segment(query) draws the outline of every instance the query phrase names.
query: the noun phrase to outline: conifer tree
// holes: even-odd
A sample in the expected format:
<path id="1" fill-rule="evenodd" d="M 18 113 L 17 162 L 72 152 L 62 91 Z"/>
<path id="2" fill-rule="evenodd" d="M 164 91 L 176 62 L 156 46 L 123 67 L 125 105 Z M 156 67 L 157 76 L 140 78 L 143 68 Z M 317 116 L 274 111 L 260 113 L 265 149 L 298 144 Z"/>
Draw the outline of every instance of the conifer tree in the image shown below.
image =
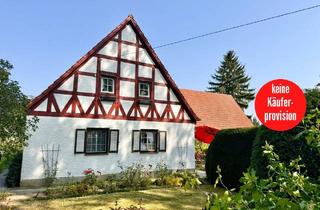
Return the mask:
<path id="1" fill-rule="evenodd" d="M 228 51 L 224 56 L 223 60 L 220 65 L 218 69 L 216 70 L 215 74 L 211 75 L 213 81 L 209 81 L 209 85 L 207 89 L 208 92 L 214 92 L 228 94 L 232 95 L 241 108 L 244 109 L 248 107 L 248 103 L 253 100 L 255 95 L 254 90 L 249 87 L 250 83 L 250 77 L 246 75 L 245 70 L 245 66 L 240 63 L 234 51 Z"/>

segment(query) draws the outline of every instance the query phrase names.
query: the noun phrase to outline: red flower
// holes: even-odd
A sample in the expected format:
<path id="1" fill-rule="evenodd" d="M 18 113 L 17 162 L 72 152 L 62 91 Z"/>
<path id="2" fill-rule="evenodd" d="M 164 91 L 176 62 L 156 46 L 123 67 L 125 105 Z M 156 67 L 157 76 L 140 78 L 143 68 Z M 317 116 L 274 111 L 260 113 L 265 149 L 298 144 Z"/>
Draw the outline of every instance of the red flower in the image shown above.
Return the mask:
<path id="1" fill-rule="evenodd" d="M 84 170 L 83 173 L 86 175 L 88 175 L 92 173 L 93 171 L 93 169 L 86 169 L 88 170 Z"/>

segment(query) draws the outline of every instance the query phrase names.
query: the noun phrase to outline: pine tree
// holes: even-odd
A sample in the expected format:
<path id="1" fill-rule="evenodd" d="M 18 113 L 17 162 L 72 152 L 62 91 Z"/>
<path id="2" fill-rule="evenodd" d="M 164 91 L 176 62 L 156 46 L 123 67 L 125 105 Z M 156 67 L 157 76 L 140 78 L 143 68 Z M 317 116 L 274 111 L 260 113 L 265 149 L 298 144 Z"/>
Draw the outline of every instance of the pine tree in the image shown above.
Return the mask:
<path id="1" fill-rule="evenodd" d="M 249 83 L 251 78 L 245 74 L 245 66 L 240 63 L 234 51 L 228 51 L 224 56 L 223 61 L 221 61 L 221 65 L 219 67 L 216 71 L 214 75 L 211 75 L 212 79 L 209 83 L 208 92 L 214 92 L 228 94 L 232 95 L 241 108 L 244 109 L 248 107 L 248 103 L 254 99 L 254 89 L 249 88 Z"/>

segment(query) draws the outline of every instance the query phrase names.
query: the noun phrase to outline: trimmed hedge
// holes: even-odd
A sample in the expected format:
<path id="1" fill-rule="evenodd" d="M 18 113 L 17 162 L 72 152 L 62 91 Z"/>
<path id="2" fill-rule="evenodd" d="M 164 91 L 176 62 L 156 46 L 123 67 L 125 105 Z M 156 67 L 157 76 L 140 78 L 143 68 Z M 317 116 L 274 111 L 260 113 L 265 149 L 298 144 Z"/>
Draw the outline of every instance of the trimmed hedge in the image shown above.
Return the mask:
<path id="1" fill-rule="evenodd" d="M 302 139 L 295 139 L 295 137 L 301 130 L 297 127 L 294 129 L 284 132 L 279 132 L 270 130 L 262 125 L 257 131 L 257 135 L 254 141 L 252 151 L 251 162 L 251 166 L 256 172 L 257 176 L 264 178 L 266 178 L 268 171 L 266 167 L 267 165 L 267 160 L 265 156 L 263 156 L 263 151 L 262 146 L 264 146 L 266 141 L 270 144 L 274 146 L 274 151 L 280 158 L 281 162 L 289 163 L 293 159 L 301 157 L 301 161 L 300 163 L 305 165 L 302 172 L 306 170 L 306 174 L 310 177 L 316 179 L 320 174 L 320 154 L 315 149 L 311 147 Z"/>
<path id="2" fill-rule="evenodd" d="M 19 153 L 15 155 L 11 162 L 9 166 L 8 173 L 6 179 L 6 183 L 7 187 L 19 187 L 20 185 L 21 165 L 22 167 L 22 153 Z"/>
<path id="3" fill-rule="evenodd" d="M 214 183 L 217 177 L 216 169 L 219 164 L 220 165 L 223 182 L 227 187 L 232 188 L 236 188 L 240 186 L 239 180 L 250 165 L 250 161 L 252 145 L 254 139 L 256 135 L 257 129 L 255 126 L 254 128 L 250 128 L 228 129 L 219 131 L 215 138 L 211 143 L 208 149 L 206 157 L 206 163 L 205 165 L 207 177 L 210 183 Z"/>

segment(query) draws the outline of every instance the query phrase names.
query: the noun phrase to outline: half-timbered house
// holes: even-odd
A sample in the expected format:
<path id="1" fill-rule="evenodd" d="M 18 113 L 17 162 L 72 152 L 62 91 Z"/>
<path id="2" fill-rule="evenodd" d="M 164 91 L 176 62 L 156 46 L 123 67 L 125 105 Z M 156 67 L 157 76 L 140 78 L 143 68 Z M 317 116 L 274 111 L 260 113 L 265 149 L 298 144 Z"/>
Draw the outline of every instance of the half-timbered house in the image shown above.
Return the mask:
<path id="1" fill-rule="evenodd" d="M 44 172 L 57 163 L 57 177 L 61 178 L 70 175 L 75 177 L 82 176 L 85 169 L 91 168 L 105 174 L 115 174 L 120 172 L 119 164 L 123 166 L 128 166 L 138 162 L 144 165 L 151 166 L 151 170 L 155 170 L 156 165 L 161 162 L 165 163 L 169 169 L 194 169 L 194 134 L 195 124 L 198 119 L 188 104 L 140 29 L 133 17 L 129 16 L 108 35 L 104 38 L 42 93 L 31 101 L 29 105 L 29 118 L 35 116 L 39 117 L 38 129 L 34 132 L 23 153 L 21 180 L 21 185 L 30 185 L 44 178 Z"/>

